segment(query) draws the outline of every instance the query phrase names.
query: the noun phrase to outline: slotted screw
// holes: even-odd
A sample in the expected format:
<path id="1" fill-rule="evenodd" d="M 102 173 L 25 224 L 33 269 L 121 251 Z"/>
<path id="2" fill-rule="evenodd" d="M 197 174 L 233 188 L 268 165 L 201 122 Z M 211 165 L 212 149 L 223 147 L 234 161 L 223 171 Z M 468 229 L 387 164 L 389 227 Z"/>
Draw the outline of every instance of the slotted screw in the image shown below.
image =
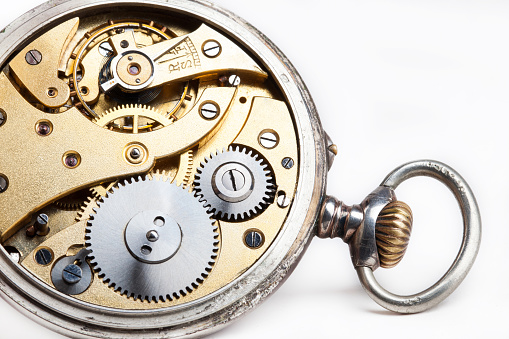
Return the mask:
<path id="1" fill-rule="evenodd" d="M 279 139 L 278 135 L 273 132 L 268 131 L 266 132 L 262 132 L 262 133 L 259 137 L 259 142 L 261 146 L 267 149 L 271 149 L 275 148 L 278 144 L 279 143 Z"/>
<path id="2" fill-rule="evenodd" d="M 245 185 L 245 178 L 243 174 L 239 171 L 233 169 L 228 171 L 223 175 L 222 182 L 226 189 L 230 190 L 231 191 L 238 191 L 242 189 Z"/>
<path id="3" fill-rule="evenodd" d="M 28 52 L 27 53 L 25 57 L 26 61 L 29 65 L 37 65 L 41 63 L 42 59 L 42 54 L 37 50 L 32 50 Z"/>
<path id="4" fill-rule="evenodd" d="M 62 278 L 66 283 L 71 284 L 75 284 L 81 281 L 82 277 L 82 270 L 78 265 L 72 264 L 71 265 L 67 265 L 64 269 L 62 273 Z"/>
<path id="5" fill-rule="evenodd" d="M 252 231 L 248 231 L 246 235 L 245 236 L 245 242 L 247 246 L 253 249 L 260 248 L 263 244 L 263 236 L 260 231 L 253 230 Z"/>
<path id="6" fill-rule="evenodd" d="M 204 118 L 208 120 L 211 120 L 216 118 L 219 114 L 219 108 L 216 104 L 212 103 L 205 103 L 200 109 L 200 115 Z"/>
<path id="7" fill-rule="evenodd" d="M 44 266 L 48 265 L 52 262 L 53 258 L 51 251 L 45 248 L 42 248 L 37 251 L 35 255 L 35 259 L 36 261 L 39 265 Z"/>
<path id="8" fill-rule="evenodd" d="M 286 169 L 291 169 L 294 165 L 294 160 L 292 158 L 288 157 L 287 157 L 282 160 L 282 166 Z"/>
<path id="9" fill-rule="evenodd" d="M 221 46 L 218 42 L 214 40 L 211 40 L 204 43 L 203 48 L 203 52 L 206 56 L 210 58 L 214 58 L 218 56 L 221 52 Z"/>
<path id="10" fill-rule="evenodd" d="M 231 75 L 229 78 L 229 82 L 230 86 L 235 87 L 239 86 L 241 82 L 241 78 L 237 75 Z"/>

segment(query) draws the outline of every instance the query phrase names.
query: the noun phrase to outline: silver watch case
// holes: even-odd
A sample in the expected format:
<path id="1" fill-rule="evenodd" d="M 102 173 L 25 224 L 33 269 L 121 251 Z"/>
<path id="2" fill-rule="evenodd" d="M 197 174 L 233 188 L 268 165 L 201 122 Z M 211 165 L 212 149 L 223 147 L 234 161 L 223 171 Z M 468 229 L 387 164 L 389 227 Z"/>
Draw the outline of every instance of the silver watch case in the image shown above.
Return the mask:
<path id="1" fill-rule="evenodd" d="M 265 300 L 290 274 L 304 252 L 315 232 L 315 226 L 325 192 L 327 168 L 326 139 L 312 99 L 305 85 L 295 69 L 279 49 L 261 33 L 239 17 L 207 1 L 191 0 L 54 0 L 46 3 L 25 14 L 0 32 L 0 64 L 4 65 L 33 35 L 65 21 L 69 16 L 78 14 L 83 11 L 99 11 L 102 6 L 116 6 L 152 8 L 160 13 L 167 11 L 177 12 L 196 17 L 231 37 L 256 56 L 257 60 L 265 66 L 279 86 L 291 108 L 299 138 L 300 166 L 299 179 L 293 206 L 280 234 L 272 245 L 257 263 L 233 282 L 212 294 L 195 301 L 167 309 L 144 311 L 127 311 L 95 306 L 82 302 L 55 290 L 40 281 L 19 265 L 13 262 L 3 247 L 0 251 L 0 288 L 3 298 L 19 310 L 41 324 L 67 336 L 82 338 L 145 338 L 200 337 L 218 330 Z"/>

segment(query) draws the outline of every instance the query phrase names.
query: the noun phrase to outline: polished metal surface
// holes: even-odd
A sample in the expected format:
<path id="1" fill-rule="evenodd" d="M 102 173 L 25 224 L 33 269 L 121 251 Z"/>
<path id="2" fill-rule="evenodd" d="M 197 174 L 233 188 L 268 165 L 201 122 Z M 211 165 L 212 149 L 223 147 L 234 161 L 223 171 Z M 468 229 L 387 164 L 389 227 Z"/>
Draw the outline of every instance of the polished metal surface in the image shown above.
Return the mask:
<path id="1" fill-rule="evenodd" d="M 51 272 L 51 278 L 53 283 L 58 290 L 66 294 L 73 295 L 83 293 L 89 286 L 92 280 L 93 276 L 92 270 L 86 260 L 86 258 L 90 251 L 86 249 L 84 249 L 74 256 L 64 257 L 58 260 L 54 265 Z M 79 268 L 78 272 L 69 271 L 70 267 L 68 266 L 75 266 Z M 78 277 L 78 273 L 79 272 L 79 280 Z"/>
<path id="2" fill-rule="evenodd" d="M 374 276 L 372 267 L 359 265 L 356 268 L 359 278 L 368 295 L 379 304 L 389 310 L 401 313 L 416 313 L 424 311 L 440 303 L 456 289 L 466 276 L 474 262 L 479 249 L 481 237 L 481 219 L 476 200 L 470 188 L 463 178 L 453 169 L 442 163 L 430 160 L 423 160 L 406 164 L 393 171 L 381 184 L 384 189 L 394 190 L 404 181 L 417 176 L 427 176 L 438 180 L 447 186 L 454 195 L 460 206 L 463 218 L 463 240 L 459 253 L 450 268 L 438 282 L 426 290 L 416 294 L 408 296 L 396 295 L 384 289 L 377 281 Z"/>
<path id="3" fill-rule="evenodd" d="M 125 228 L 125 242 L 128 249 L 135 258 L 145 263 L 154 264 L 162 263 L 173 257 L 179 251 L 182 241 L 182 230 L 178 223 L 169 215 L 156 210 L 141 211 L 130 220 Z"/>
<path id="4" fill-rule="evenodd" d="M 318 223 L 318 232 L 317 236 L 321 238 L 341 238 L 346 243 L 348 243 L 359 227 L 364 219 L 364 210 L 362 206 L 358 204 L 348 206 L 336 198 L 331 196 L 327 196 L 322 206 L 321 214 Z"/>
<path id="5" fill-rule="evenodd" d="M 216 216 L 225 220 L 241 220 L 252 217 L 262 211 L 270 202 L 271 197 L 275 191 L 273 174 L 261 156 L 254 151 L 231 146 L 227 151 L 212 155 L 198 168 L 195 181 L 195 190 L 201 201 L 206 201 L 205 206 Z M 228 179 L 232 183 L 226 183 Z"/>
<path id="6" fill-rule="evenodd" d="M 91 250 L 90 261 L 105 283 L 126 295 L 138 299 L 153 301 L 172 300 L 198 287 L 212 267 L 217 249 L 217 230 L 205 208 L 193 195 L 184 189 L 162 179 L 139 178 L 139 181 L 125 182 L 114 189 L 99 205 L 87 228 L 87 247 Z M 160 240 L 156 240 L 150 231 L 156 231 Z"/>
<path id="7" fill-rule="evenodd" d="M 375 232 L 376 221 L 380 213 L 385 206 L 396 199 L 394 192 L 391 188 L 381 186 L 374 190 L 361 204 L 364 211 L 364 218 L 358 229 L 356 231 L 349 243 L 351 256 L 354 267 L 369 267 L 373 270 L 376 270 L 380 265 L 376 241 Z"/>

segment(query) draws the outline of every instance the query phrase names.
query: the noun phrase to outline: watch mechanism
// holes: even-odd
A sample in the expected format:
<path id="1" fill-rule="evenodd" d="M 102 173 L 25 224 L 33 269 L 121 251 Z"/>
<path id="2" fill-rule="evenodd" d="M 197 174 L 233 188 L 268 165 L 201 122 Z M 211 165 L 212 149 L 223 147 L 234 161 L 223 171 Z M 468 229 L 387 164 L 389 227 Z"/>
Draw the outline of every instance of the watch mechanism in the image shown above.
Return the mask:
<path id="1" fill-rule="evenodd" d="M 124 310 L 160 309 L 187 303 L 215 292 L 237 279 L 265 254 L 283 229 L 294 198 L 299 172 L 299 142 L 291 110 L 278 84 L 261 61 L 227 34 L 208 23 L 182 14 L 159 15 L 147 10 L 123 11 L 113 6 L 105 11 L 70 17 L 35 35 L 4 64 L 0 76 L 0 207 L 0 231 L 2 244 L 14 260 L 35 277 L 58 292 L 92 305 Z"/>

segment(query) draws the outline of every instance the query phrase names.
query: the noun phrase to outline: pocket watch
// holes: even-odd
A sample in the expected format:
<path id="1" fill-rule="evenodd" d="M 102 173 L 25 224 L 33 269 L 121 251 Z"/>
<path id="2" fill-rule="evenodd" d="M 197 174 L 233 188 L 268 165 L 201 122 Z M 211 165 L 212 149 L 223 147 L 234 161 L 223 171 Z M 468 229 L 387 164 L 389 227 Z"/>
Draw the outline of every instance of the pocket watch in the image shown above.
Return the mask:
<path id="1" fill-rule="evenodd" d="M 19 310 L 57 332 L 72 337 L 97 338 L 174 338 L 204 336 L 215 332 L 263 302 L 287 279 L 313 238 L 339 238 L 349 245 L 352 262 L 364 289 L 373 300 L 390 311 L 405 313 L 423 312 L 445 299 L 462 282 L 477 255 L 481 234 L 481 221 L 474 195 L 465 180 L 451 167 L 435 160 L 414 161 L 396 168 L 359 204 L 348 205 L 326 194 L 327 174 L 339 150 L 322 128 L 311 94 L 290 62 L 269 39 L 237 16 L 206 1 L 149 0 L 137 1 L 105 0 L 50 1 L 30 11 L 0 32 L 0 153 L 0 288 L 3 298 Z M 377 283 L 373 270 L 394 267 L 401 261 L 409 241 L 413 216 L 409 206 L 396 198 L 395 190 L 402 182 L 417 176 L 429 176 L 447 185 L 461 207 L 463 222 L 462 246 L 450 269 L 436 284 L 420 293 L 407 296 L 393 294 Z"/>

